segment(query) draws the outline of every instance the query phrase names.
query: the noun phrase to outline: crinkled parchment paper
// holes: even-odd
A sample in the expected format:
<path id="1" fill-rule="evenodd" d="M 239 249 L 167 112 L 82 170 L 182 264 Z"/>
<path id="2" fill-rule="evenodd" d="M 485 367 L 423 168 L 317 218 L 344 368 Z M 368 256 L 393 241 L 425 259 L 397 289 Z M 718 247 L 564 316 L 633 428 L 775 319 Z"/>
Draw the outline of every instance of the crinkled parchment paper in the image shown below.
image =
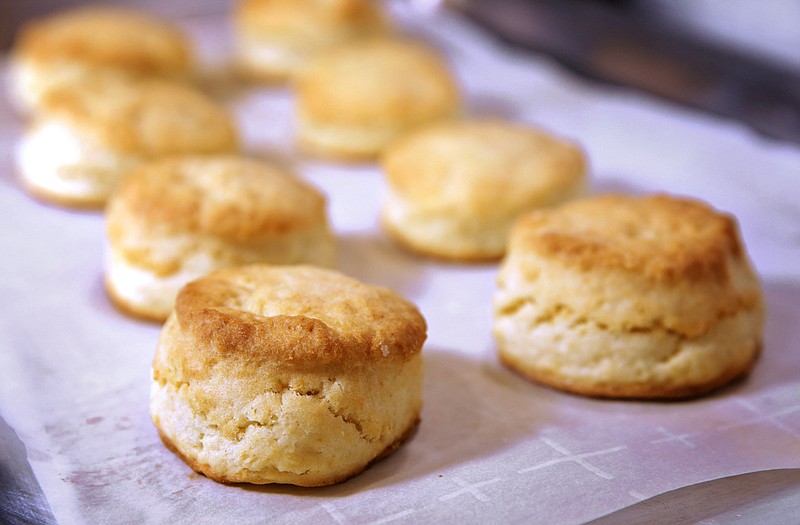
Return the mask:
<path id="1" fill-rule="evenodd" d="M 449 12 L 423 20 L 398 10 L 404 28 L 444 50 L 464 87 L 470 114 L 499 116 L 539 124 L 582 143 L 591 161 L 592 191 L 666 192 L 701 198 L 739 218 L 745 242 L 764 283 L 768 312 L 763 356 L 748 379 L 702 399 L 675 403 L 616 402 L 580 398 L 538 387 L 498 365 L 489 329 L 496 265 L 451 265 L 415 258 L 395 248 L 379 231 L 377 217 L 385 188 L 375 165 L 337 165 L 303 159 L 293 150 L 292 94 L 286 90 L 246 87 L 230 82 L 223 65 L 229 42 L 228 25 L 222 16 L 185 20 L 208 62 L 205 86 L 235 112 L 245 135 L 249 153 L 285 163 L 329 193 L 331 219 L 341 242 L 340 270 L 363 280 L 391 287 L 417 303 L 429 322 L 422 425 L 414 438 L 391 457 L 346 483 L 326 488 L 224 486 L 193 473 L 161 444 L 148 416 L 149 367 L 160 327 L 125 318 L 110 306 L 102 290 L 103 219 L 99 213 L 70 211 L 39 203 L 22 192 L 13 177 L 13 148 L 23 125 L 4 101 L 0 102 L 0 308 L 0 413 L 27 445 L 29 460 L 60 523 L 257 523 L 582 522 L 668 490 L 717 477 L 764 469 L 800 466 L 800 150 L 764 141 L 736 124 L 702 116 L 622 90 L 600 87 L 574 79 L 544 58 L 509 51 Z"/>

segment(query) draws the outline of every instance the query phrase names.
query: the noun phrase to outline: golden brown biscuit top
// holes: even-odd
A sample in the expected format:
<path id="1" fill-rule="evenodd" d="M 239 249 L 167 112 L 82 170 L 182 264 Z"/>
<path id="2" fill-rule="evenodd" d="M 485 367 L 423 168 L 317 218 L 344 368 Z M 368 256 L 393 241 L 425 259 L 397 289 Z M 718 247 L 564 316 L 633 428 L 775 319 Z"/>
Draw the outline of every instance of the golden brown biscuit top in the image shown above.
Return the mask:
<path id="1" fill-rule="evenodd" d="M 170 158 L 142 165 L 127 176 L 113 199 L 113 206 L 123 205 L 138 218 L 191 233 L 203 233 L 224 238 L 228 241 L 242 243 L 266 234 L 288 234 L 326 224 L 326 200 L 322 193 L 293 174 L 263 162 L 232 156 L 188 156 Z"/>
<path id="2" fill-rule="evenodd" d="M 723 281 L 727 279 L 727 258 L 743 259 L 743 252 L 735 219 L 728 215 L 717 212 L 705 204 L 694 200 L 663 195 L 641 197 L 616 195 L 606 195 L 571 202 L 554 209 L 531 212 L 520 219 L 513 229 L 510 241 L 510 250 L 518 253 L 533 252 L 545 258 L 556 258 L 563 264 L 585 270 L 618 269 L 636 273 L 656 281 L 697 280 Z"/>
<path id="3" fill-rule="evenodd" d="M 197 90 L 187 85 L 154 79 L 145 79 L 109 74 L 96 74 L 80 84 L 65 85 L 46 94 L 43 100 L 41 115 L 68 122 L 78 132 L 101 145 L 118 152 L 152 157 L 172 154 L 232 152 L 237 148 L 238 137 L 232 118 L 224 108 Z"/>
<path id="4" fill-rule="evenodd" d="M 385 122 L 392 124 L 424 121 L 430 118 L 453 115 L 459 104 L 459 92 L 455 81 L 443 60 L 432 50 L 418 43 L 396 39 L 368 39 L 343 45 L 317 55 L 299 77 L 297 84 L 300 113 L 319 121 L 346 124 Z"/>
<path id="5" fill-rule="evenodd" d="M 323 39 L 332 34 L 350 34 L 355 35 L 377 33 L 387 28 L 388 21 L 379 7 L 373 0 L 242 0 L 235 6 L 234 19 L 239 30 L 256 37 L 261 36 L 277 39 L 284 38 L 293 38 L 317 40 Z"/>
<path id="6" fill-rule="evenodd" d="M 219 270 L 186 285 L 178 294 L 174 314 L 182 329 L 204 343 L 198 347 L 211 352 L 260 362 L 267 361 L 277 366 L 315 367 L 336 364 L 351 366 L 387 359 L 405 361 L 420 351 L 426 336 L 426 322 L 415 306 L 390 290 L 365 284 L 334 271 L 308 266 L 273 266 L 260 264 Z"/>
<path id="7" fill-rule="evenodd" d="M 390 146 L 383 156 L 382 165 L 393 191 L 417 205 L 455 213 L 486 215 L 518 210 L 527 207 L 532 200 L 539 200 L 543 204 L 562 195 L 581 183 L 585 175 L 585 159 L 580 149 L 572 143 L 557 138 L 539 129 L 497 120 L 467 120 L 437 123 L 406 136 Z"/>
<path id="8" fill-rule="evenodd" d="M 29 23 L 22 28 L 15 45 L 15 53 L 22 58 L 36 60 L 68 59 L 100 66 L 126 69 L 144 73 L 178 75 L 186 73 L 190 67 L 191 55 L 189 43 L 182 31 L 174 25 L 144 13 L 123 8 L 107 7 L 87 7 L 61 12 Z"/>

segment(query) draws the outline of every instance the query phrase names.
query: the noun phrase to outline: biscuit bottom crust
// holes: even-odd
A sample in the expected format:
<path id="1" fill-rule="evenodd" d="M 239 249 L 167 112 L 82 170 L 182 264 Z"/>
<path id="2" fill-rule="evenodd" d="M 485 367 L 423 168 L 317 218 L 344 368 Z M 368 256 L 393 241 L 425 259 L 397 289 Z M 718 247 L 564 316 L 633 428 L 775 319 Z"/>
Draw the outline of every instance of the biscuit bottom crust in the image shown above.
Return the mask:
<path id="1" fill-rule="evenodd" d="M 500 359 L 503 364 L 535 382 L 555 389 L 574 394 L 590 397 L 614 399 L 669 400 L 676 400 L 697 397 L 744 378 L 748 375 L 761 352 L 761 345 L 759 342 L 753 349 L 750 359 L 737 369 L 732 369 L 710 381 L 706 383 L 694 385 L 676 386 L 653 385 L 644 383 L 632 384 L 617 384 L 607 383 L 585 384 L 573 379 L 540 372 L 534 368 L 518 362 L 511 357 L 507 357 L 504 353 L 500 353 Z"/>
<path id="2" fill-rule="evenodd" d="M 236 62 L 237 70 L 244 78 L 260 81 L 273 82 L 285 81 L 302 68 L 311 53 L 286 45 L 242 37 L 238 42 Z"/>
<path id="3" fill-rule="evenodd" d="M 312 119 L 300 113 L 298 120 L 298 142 L 302 151 L 309 156 L 348 162 L 360 162 L 374 160 L 385 147 L 408 129 L 413 128 L 412 124 L 381 122 L 370 125 L 366 123 L 361 125 L 324 122 Z"/>
<path id="4" fill-rule="evenodd" d="M 286 484 L 294 484 L 300 486 L 307 487 L 326 486 L 344 482 L 356 476 L 377 462 L 389 456 L 393 453 L 415 434 L 421 420 L 418 417 L 397 440 L 390 444 L 379 454 L 364 466 L 356 469 L 346 475 L 337 477 L 333 477 L 328 481 L 305 485 L 301 483 L 297 483 L 283 482 Z M 224 479 L 215 478 L 211 473 L 209 464 L 200 463 L 182 453 L 168 437 L 159 429 L 157 429 L 160 438 L 165 447 L 177 456 L 193 470 L 219 482 L 224 483 L 241 483 L 244 481 L 231 481 Z"/>
<path id="5" fill-rule="evenodd" d="M 723 386 L 749 373 L 761 351 L 760 329 L 762 316 L 760 309 L 745 310 L 721 319 L 709 332 L 697 337 L 690 337 L 657 327 L 650 329 L 614 330 L 596 322 L 561 312 L 552 319 L 536 321 L 524 307 L 513 315 L 499 315 L 495 321 L 495 336 L 498 342 L 500 359 L 504 364 L 536 382 L 564 391 L 593 397 L 643 399 L 676 399 L 697 396 Z"/>
<path id="6" fill-rule="evenodd" d="M 20 182 L 27 192 L 39 199 L 61 205 L 82 208 L 97 208 L 102 207 L 124 174 L 141 162 L 136 156 L 119 154 L 101 147 L 80 137 L 74 129 L 56 120 L 37 124 L 22 138 L 17 151 L 17 174 Z"/>
<path id="7" fill-rule="evenodd" d="M 30 60 L 26 60 L 17 56 L 11 58 L 8 65 L 8 73 L 7 77 L 8 89 L 7 95 L 15 110 L 24 115 L 30 115 L 40 108 L 45 93 L 60 85 L 75 82 L 87 74 L 87 69 L 83 64 L 68 62 L 63 62 L 56 67 L 46 68 L 38 67 Z"/>
<path id="8" fill-rule="evenodd" d="M 166 317 L 162 311 L 148 309 L 136 303 L 130 301 L 118 293 L 113 283 L 108 277 L 108 275 L 104 275 L 103 281 L 104 289 L 106 296 L 114 307 L 121 312 L 131 317 L 145 321 L 156 323 L 163 323 Z"/>
<path id="9" fill-rule="evenodd" d="M 387 207 L 383 213 L 381 223 L 383 231 L 397 244 L 418 255 L 450 262 L 482 263 L 498 261 L 502 258 L 505 248 L 504 238 L 492 231 L 481 231 L 477 226 L 460 224 L 455 221 L 444 219 L 413 222 L 404 222 L 394 214 L 392 209 Z"/>
<path id="10" fill-rule="evenodd" d="M 71 208 L 78 210 L 88 210 L 93 211 L 102 210 L 106 200 L 106 196 L 84 197 L 76 197 L 67 196 L 60 192 L 56 191 L 52 191 L 48 188 L 30 182 L 20 175 L 19 180 L 21 187 L 26 191 L 29 196 L 42 203 L 45 204 Z"/>

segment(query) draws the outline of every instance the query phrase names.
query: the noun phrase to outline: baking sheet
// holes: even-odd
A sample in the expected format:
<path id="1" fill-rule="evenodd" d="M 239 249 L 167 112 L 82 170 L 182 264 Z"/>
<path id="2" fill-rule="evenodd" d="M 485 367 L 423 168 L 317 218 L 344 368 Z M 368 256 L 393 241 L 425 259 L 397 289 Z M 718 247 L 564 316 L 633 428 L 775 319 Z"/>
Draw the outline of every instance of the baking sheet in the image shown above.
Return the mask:
<path id="1" fill-rule="evenodd" d="M 582 143 L 591 161 L 592 191 L 669 192 L 703 199 L 739 217 L 746 245 L 763 280 L 768 310 L 764 354 L 748 379 L 710 396 L 678 404 L 589 400 L 535 386 L 499 365 L 491 335 L 491 301 L 497 265 L 453 265 L 416 258 L 394 247 L 379 231 L 377 219 L 385 188 L 375 165 L 341 165 L 308 160 L 297 155 L 292 146 L 292 95 L 286 90 L 247 87 L 230 83 L 224 69 L 229 33 L 224 16 L 185 20 L 210 68 L 204 85 L 236 113 L 250 152 L 289 165 L 329 194 L 331 219 L 340 241 L 340 270 L 362 280 L 390 287 L 417 303 L 429 323 L 422 423 L 415 437 L 392 456 L 346 483 L 319 489 L 220 485 L 196 474 L 162 446 L 148 416 L 149 367 L 160 327 L 126 318 L 112 309 L 102 290 L 103 220 L 98 213 L 67 211 L 29 199 L 13 179 L 13 148 L 22 126 L 3 99 L 0 103 L 0 309 L 0 413 L 27 446 L 29 460 L 59 523 L 259 523 L 582 522 L 687 484 L 749 471 L 800 465 L 800 150 L 760 140 L 740 126 L 687 112 L 628 92 L 582 83 L 541 57 L 510 52 L 450 12 L 423 18 L 399 7 L 394 13 L 405 30 L 442 48 L 464 87 L 470 114 L 499 116 L 539 124 Z"/>

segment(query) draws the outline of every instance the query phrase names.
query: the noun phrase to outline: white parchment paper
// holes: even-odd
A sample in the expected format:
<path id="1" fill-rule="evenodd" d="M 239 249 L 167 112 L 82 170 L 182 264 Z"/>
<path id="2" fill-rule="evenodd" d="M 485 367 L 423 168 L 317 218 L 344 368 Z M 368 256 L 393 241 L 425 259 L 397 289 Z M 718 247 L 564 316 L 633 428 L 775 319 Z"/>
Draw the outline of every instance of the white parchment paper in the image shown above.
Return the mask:
<path id="1" fill-rule="evenodd" d="M 742 472 L 800 465 L 800 149 L 762 140 L 736 124 L 693 113 L 628 92 L 582 83 L 541 57 L 510 52 L 451 13 L 420 20 L 398 10 L 399 22 L 410 32 L 442 48 L 463 84 L 470 114 L 499 116 L 538 124 L 583 143 L 592 164 L 592 191 L 667 192 L 701 198 L 739 218 L 745 241 L 764 283 L 768 312 L 763 355 L 748 380 L 701 399 L 674 404 L 588 400 L 538 387 L 498 365 L 491 335 L 490 303 L 497 266 L 444 264 L 410 256 L 388 242 L 377 227 L 384 186 L 376 165 L 338 165 L 302 159 L 292 146 L 292 94 L 286 90 L 236 86 L 217 68 L 206 80 L 206 86 L 236 113 L 250 153 L 288 164 L 329 194 L 331 219 L 340 240 L 340 270 L 365 281 L 391 287 L 417 303 L 429 322 L 422 426 L 413 439 L 392 456 L 349 482 L 326 488 L 224 486 L 194 473 L 161 445 L 148 416 L 149 367 L 160 327 L 128 319 L 111 308 L 102 290 L 103 219 L 99 213 L 70 211 L 36 202 L 21 191 L 13 177 L 13 148 L 23 124 L 0 100 L 0 413 L 27 445 L 30 462 L 60 523 L 395 523 L 583 522 L 677 487 Z M 229 35 L 225 18 L 212 17 L 185 21 L 210 65 L 225 60 Z"/>

